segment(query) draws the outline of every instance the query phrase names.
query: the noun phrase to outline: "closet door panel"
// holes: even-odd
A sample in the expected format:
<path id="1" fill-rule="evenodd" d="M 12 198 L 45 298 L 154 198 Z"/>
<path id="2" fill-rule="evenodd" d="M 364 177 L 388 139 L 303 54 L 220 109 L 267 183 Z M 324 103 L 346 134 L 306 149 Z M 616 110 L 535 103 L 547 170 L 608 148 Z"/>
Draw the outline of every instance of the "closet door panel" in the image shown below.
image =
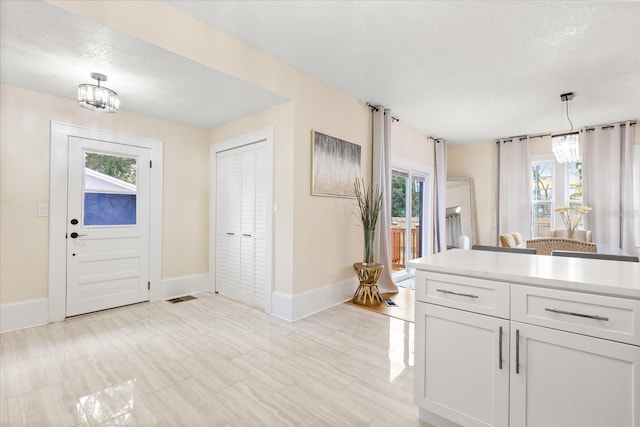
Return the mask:
<path id="1" fill-rule="evenodd" d="M 216 290 L 226 295 L 238 297 L 237 284 L 237 276 L 240 265 L 240 218 L 239 214 L 241 205 L 240 184 L 240 157 L 238 152 L 231 151 L 219 153 L 217 157 L 216 180 L 216 275 Z"/>
<path id="2" fill-rule="evenodd" d="M 262 178 L 256 179 L 255 192 L 255 230 L 254 279 L 254 303 L 263 306 L 265 297 L 265 290 L 267 286 L 267 226 L 267 211 L 271 208 L 268 204 L 266 195 L 267 171 L 267 162 L 266 147 L 264 145 L 256 147 L 256 160 L 255 164 L 256 176 Z"/>

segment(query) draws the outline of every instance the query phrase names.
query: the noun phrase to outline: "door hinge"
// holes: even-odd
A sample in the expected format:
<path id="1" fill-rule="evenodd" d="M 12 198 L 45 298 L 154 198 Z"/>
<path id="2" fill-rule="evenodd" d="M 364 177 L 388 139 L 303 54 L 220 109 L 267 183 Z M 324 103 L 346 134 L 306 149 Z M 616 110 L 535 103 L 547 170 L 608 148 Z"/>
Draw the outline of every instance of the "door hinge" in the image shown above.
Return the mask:
<path id="1" fill-rule="evenodd" d="M 150 290 L 150 280 L 148 283 L 148 290 Z"/>
<path id="2" fill-rule="evenodd" d="M 150 167 L 151 169 L 152 167 L 152 161 L 151 159 L 149 163 Z"/>

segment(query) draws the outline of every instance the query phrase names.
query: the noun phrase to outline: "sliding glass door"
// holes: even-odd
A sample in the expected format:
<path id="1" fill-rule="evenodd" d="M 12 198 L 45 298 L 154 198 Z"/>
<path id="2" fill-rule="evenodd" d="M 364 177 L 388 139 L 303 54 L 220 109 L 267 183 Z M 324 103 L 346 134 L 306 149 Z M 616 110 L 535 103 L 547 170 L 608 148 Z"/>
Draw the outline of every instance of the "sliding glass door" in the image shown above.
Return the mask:
<path id="1" fill-rule="evenodd" d="M 424 206 L 426 197 L 426 175 L 410 171 L 392 170 L 392 199 L 391 214 L 392 220 L 391 231 L 391 253 L 393 274 L 394 280 L 400 280 L 413 274 L 407 266 L 407 261 L 421 257 L 423 253 L 423 241 L 425 233 L 424 227 L 425 223 Z"/>

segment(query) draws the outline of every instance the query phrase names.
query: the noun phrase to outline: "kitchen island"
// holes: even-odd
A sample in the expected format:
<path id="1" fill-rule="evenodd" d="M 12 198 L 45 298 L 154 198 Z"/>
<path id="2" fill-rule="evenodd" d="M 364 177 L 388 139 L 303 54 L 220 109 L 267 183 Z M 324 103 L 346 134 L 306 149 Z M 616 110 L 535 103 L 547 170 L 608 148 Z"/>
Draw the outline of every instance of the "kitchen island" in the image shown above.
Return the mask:
<path id="1" fill-rule="evenodd" d="M 640 263 L 466 250 L 451 250 L 409 262 L 410 267 L 416 268 L 415 355 L 415 400 L 423 420 L 437 426 L 457 425 L 472 426 L 640 426 Z"/>

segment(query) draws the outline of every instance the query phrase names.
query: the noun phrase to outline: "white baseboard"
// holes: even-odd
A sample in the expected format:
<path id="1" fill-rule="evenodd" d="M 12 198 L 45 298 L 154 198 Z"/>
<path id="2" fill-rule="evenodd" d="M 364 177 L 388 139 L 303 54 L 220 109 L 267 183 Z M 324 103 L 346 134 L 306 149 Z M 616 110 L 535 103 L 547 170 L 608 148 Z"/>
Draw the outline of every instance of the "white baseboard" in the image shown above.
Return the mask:
<path id="1" fill-rule="evenodd" d="M 168 279 L 163 279 L 161 283 L 162 289 L 161 298 L 166 299 L 173 298 L 190 294 L 208 291 L 212 290 L 209 279 L 210 277 L 209 273 L 204 273 L 200 274 L 197 274 L 172 278 Z"/>
<path id="2" fill-rule="evenodd" d="M 358 280 L 354 277 L 332 284 L 327 285 L 298 294 L 294 295 L 278 291 L 274 291 L 272 295 L 272 310 L 271 314 L 276 317 L 293 322 L 340 304 L 352 298 L 358 284 Z"/>
<path id="3" fill-rule="evenodd" d="M 12 303 L 0 304 L 0 332 L 5 332 L 48 324 L 48 298 L 37 299 L 27 300 Z"/>

